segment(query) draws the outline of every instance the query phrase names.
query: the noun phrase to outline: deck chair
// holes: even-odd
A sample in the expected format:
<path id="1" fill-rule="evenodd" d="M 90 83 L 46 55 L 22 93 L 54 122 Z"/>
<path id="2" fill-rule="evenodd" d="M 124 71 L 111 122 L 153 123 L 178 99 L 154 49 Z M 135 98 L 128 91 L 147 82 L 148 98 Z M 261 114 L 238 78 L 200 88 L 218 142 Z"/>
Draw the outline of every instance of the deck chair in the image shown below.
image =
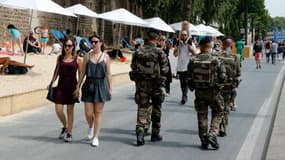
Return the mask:
<path id="1" fill-rule="evenodd" d="M 125 48 L 129 49 L 133 51 L 136 49 L 132 47 L 124 37 L 121 41 L 121 45 Z"/>
<path id="2" fill-rule="evenodd" d="M 64 40 L 64 34 L 60 31 L 55 29 L 51 29 L 50 31 L 55 38 L 56 39 L 61 42 Z"/>

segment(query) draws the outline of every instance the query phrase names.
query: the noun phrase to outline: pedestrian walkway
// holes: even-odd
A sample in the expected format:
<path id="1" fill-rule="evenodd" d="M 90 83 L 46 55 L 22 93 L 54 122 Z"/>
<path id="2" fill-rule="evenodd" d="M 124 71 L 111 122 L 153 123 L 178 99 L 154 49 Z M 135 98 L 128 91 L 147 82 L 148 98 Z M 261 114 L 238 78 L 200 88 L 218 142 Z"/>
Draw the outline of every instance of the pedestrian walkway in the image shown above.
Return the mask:
<path id="1" fill-rule="evenodd" d="M 22 111 L 28 109 L 49 103 L 45 98 L 47 91 L 46 89 L 51 80 L 54 70 L 56 63 L 57 55 L 28 55 L 26 63 L 35 65 L 36 66 L 25 75 L 0 75 L 0 116 L 8 115 Z M 112 81 L 114 86 L 119 85 L 123 83 L 129 82 L 128 74 L 130 67 L 131 54 L 124 54 L 127 58 L 127 62 L 121 62 L 118 60 L 112 60 L 111 65 Z M 10 55 L 11 59 L 23 62 L 24 56 L 11 56 Z"/>
<path id="2" fill-rule="evenodd" d="M 95 158 L 107 160 L 116 159 L 120 160 L 131 159 L 139 160 L 152 159 L 159 160 L 166 159 L 173 160 L 171 159 L 190 160 L 188 159 L 201 160 L 209 159 L 216 160 L 234 160 L 239 152 L 242 145 L 246 140 L 248 132 L 253 124 L 254 119 L 264 119 L 265 123 L 270 121 L 271 117 L 273 111 L 267 114 L 257 114 L 264 103 L 265 99 L 269 97 L 277 77 L 282 66 L 280 64 L 274 65 L 264 64 L 264 68 L 260 70 L 256 70 L 253 58 L 247 59 L 243 65 L 243 80 L 239 89 L 237 99 L 238 109 L 230 114 L 230 123 L 227 136 L 222 138 L 217 138 L 221 148 L 216 151 L 205 151 L 200 149 L 200 143 L 198 135 L 197 122 L 197 115 L 194 106 L 194 96 L 193 92 L 189 92 L 188 101 L 183 107 L 179 102 L 181 97 L 180 85 L 178 80 L 174 79 L 171 85 L 171 95 L 165 98 L 162 109 L 162 124 L 161 133 L 164 138 L 162 142 L 154 143 L 150 142 L 150 136 L 146 137 L 146 142 L 145 146 L 139 148 L 135 146 L 136 142 L 135 129 L 137 112 L 137 107 L 134 101 L 134 97 L 135 87 L 132 83 L 113 88 L 113 97 L 111 101 L 106 103 L 103 114 L 102 129 L 99 137 L 100 141 L 100 147 L 96 148 L 90 146 L 86 140 L 88 128 L 84 114 L 84 108 L 83 103 L 76 103 L 74 110 L 75 115 L 73 133 L 73 142 L 69 144 L 65 143 L 57 138 L 61 128 L 60 123 L 56 116 L 53 104 L 44 105 L 35 109 L 17 114 L 0 118 L 0 152 L 5 154 L 0 155 L 1 160 L 19 159 L 20 156 L 30 160 L 43 159 L 68 159 L 70 160 L 84 158 L 86 159 Z M 267 125 L 257 132 L 250 138 L 258 140 L 252 145 L 251 151 L 253 156 L 245 155 L 248 160 L 261 160 L 262 153 L 266 150 L 262 148 L 260 153 L 254 150 L 265 144 L 262 141 L 268 138 L 261 133 L 268 133 Z M 273 103 L 270 107 L 274 108 Z"/>
<path id="3" fill-rule="evenodd" d="M 267 153 L 267 157 L 266 160 L 284 160 L 285 158 L 284 145 L 285 147 L 285 115 L 285 90 L 284 85 L 280 96 L 280 100 L 276 111 L 276 115 L 273 126 L 273 130 L 271 136 Z"/>

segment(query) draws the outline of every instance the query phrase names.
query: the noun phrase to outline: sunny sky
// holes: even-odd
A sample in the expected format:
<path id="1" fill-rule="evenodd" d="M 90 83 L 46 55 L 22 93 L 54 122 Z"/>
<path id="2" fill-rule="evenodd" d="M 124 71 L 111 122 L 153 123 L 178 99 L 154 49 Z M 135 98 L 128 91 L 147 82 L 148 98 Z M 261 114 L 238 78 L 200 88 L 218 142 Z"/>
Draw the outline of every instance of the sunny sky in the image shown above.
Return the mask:
<path id="1" fill-rule="evenodd" d="M 285 17 L 285 0 L 265 0 L 265 5 L 267 10 L 268 10 L 271 17 L 275 17 L 277 16 L 282 17 L 280 16 Z"/>

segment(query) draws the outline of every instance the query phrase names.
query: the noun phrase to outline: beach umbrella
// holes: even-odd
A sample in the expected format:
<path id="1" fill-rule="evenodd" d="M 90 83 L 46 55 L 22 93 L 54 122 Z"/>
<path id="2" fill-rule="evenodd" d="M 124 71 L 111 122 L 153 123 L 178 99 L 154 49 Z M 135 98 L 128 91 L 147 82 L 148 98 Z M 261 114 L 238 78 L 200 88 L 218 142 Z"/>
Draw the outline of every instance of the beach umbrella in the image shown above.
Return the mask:
<path id="1" fill-rule="evenodd" d="M 125 9 L 121 8 L 119 9 L 117 9 L 100 14 L 99 14 L 98 18 L 100 18 L 111 21 L 115 23 L 117 23 L 129 25 L 142 26 L 147 25 L 147 24 L 144 20 L 130 12 Z"/>
<path id="2" fill-rule="evenodd" d="M 56 3 L 50 0 L 5 0 L 3 1 L 4 0 L 0 1 L 0 5 L 5 7 L 17 9 L 29 9 L 33 12 L 31 12 L 30 23 L 30 29 L 31 27 L 32 17 L 34 9 L 36 11 L 40 11 L 45 12 L 58 14 L 63 15 L 72 16 L 76 17 L 73 13 L 67 10 Z M 26 59 L 26 55 L 25 53 L 24 62 L 25 64 Z"/>
<path id="3" fill-rule="evenodd" d="M 73 13 L 77 15 L 87 16 L 92 17 L 98 17 L 98 14 L 85 6 L 81 4 L 77 4 L 66 8 L 66 10 L 68 10 Z"/>
<path id="4" fill-rule="evenodd" d="M 147 25 L 147 24 L 144 20 L 137 16 L 125 9 L 121 8 L 120 8 L 118 9 L 117 9 L 110 11 L 99 14 L 98 17 L 99 18 L 106 20 L 111 21 L 114 23 L 116 23 L 120 24 L 119 27 L 118 40 L 118 44 L 120 44 L 120 40 L 121 24 L 131 25 L 138 26 L 142 26 L 140 27 Z"/>
<path id="5" fill-rule="evenodd" d="M 160 18 L 158 17 L 154 17 L 152 18 L 144 19 L 144 20 L 147 24 L 143 27 L 152 28 L 163 31 L 170 32 L 174 33 L 175 31 L 166 23 Z"/>
<path id="6" fill-rule="evenodd" d="M 98 17 L 98 14 L 85 6 L 81 4 L 76 4 L 74 5 L 66 8 L 66 9 L 75 14 L 78 15 L 92 17 Z M 77 18 L 76 32 L 76 36 L 78 34 L 79 22 L 79 16 Z"/>
<path id="7" fill-rule="evenodd" d="M 33 10 L 46 12 L 51 13 L 59 14 L 61 15 L 74 16 L 76 17 L 73 13 L 67 10 L 56 3 L 50 0 L 3 0 L 5 1 L 0 1 L 0 5 L 4 6 L 5 7 L 17 9 L 29 9 Z"/>

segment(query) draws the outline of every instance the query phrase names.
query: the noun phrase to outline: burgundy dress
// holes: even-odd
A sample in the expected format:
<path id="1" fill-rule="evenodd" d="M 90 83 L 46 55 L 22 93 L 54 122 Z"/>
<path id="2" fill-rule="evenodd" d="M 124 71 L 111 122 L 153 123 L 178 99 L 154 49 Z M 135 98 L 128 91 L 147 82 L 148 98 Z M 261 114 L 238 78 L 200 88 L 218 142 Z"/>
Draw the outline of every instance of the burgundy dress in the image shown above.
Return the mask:
<path id="1" fill-rule="evenodd" d="M 72 62 L 65 62 L 61 59 L 59 63 L 59 77 L 56 95 L 56 99 L 55 103 L 58 104 L 73 104 L 76 102 L 78 102 L 78 99 L 74 99 L 73 96 L 73 92 L 74 92 L 76 88 L 77 80 L 76 75 L 78 67 L 77 61 L 77 57 L 75 57 Z"/>

